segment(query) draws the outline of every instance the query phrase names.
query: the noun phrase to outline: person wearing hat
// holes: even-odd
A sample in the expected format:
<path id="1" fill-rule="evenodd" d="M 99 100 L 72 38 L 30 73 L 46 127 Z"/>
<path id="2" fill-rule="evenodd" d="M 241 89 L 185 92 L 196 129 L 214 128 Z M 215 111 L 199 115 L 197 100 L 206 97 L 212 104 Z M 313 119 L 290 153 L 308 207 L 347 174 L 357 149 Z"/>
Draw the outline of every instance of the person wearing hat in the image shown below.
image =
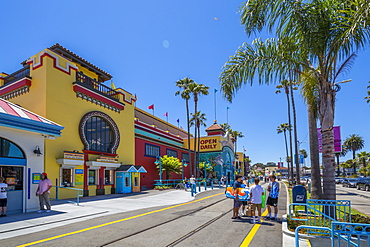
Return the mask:
<path id="1" fill-rule="evenodd" d="M 52 189 L 52 184 L 50 180 L 47 177 L 47 173 L 42 173 L 36 193 L 36 197 L 37 195 L 39 198 L 40 211 L 39 209 L 38 213 L 40 213 L 44 211 L 45 211 L 44 204 L 46 205 L 46 212 L 51 212 L 51 207 L 49 198 L 50 192 L 51 187 Z"/>

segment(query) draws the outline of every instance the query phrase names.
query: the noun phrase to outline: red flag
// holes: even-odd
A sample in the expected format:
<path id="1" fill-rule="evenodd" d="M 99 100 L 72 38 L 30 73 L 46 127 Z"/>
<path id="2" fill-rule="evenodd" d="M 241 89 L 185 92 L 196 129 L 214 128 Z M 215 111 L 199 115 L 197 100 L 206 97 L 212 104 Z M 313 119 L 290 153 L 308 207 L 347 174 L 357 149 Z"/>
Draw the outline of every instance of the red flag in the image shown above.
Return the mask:
<path id="1" fill-rule="evenodd" d="M 168 116 L 168 112 L 166 112 L 163 116 L 169 117 Z"/>
<path id="2" fill-rule="evenodd" d="M 149 106 L 148 109 L 150 109 L 154 110 L 154 104 L 153 104 Z"/>

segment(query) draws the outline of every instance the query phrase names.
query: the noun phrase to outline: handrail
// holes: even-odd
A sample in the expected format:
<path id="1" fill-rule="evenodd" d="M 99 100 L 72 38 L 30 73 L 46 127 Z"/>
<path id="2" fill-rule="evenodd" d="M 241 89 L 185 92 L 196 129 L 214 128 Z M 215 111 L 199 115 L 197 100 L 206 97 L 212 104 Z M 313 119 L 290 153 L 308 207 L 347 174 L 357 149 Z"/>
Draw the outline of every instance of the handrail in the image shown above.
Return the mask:
<path id="1" fill-rule="evenodd" d="M 56 186 L 51 186 L 56 188 L 56 196 L 55 200 L 66 201 L 70 203 L 73 203 L 77 205 L 78 206 L 79 206 L 79 202 L 80 202 L 79 198 L 82 197 L 83 197 L 83 189 L 74 188 L 70 187 Z M 71 190 L 75 190 L 77 192 L 76 201 L 76 202 L 68 200 L 59 199 L 59 188 L 64 189 Z"/>
<path id="2" fill-rule="evenodd" d="M 332 240 L 332 247 L 335 244 L 334 239 L 337 235 L 337 237 L 346 241 L 348 246 L 352 245 L 357 247 L 361 246 L 361 236 L 367 236 L 367 242 L 369 247 L 370 245 L 370 224 L 349 223 L 343 222 L 332 222 L 331 229 L 332 227 L 332 232 L 331 236 Z M 357 244 L 351 240 L 353 235 L 357 235 Z"/>
<path id="3" fill-rule="evenodd" d="M 295 246 L 298 247 L 299 247 L 299 230 L 303 228 L 314 230 L 328 231 L 330 232 L 326 234 L 330 235 L 332 233 L 332 229 L 331 229 L 328 227 L 321 227 L 313 226 L 302 225 L 298 226 L 295 230 Z"/>
<path id="4" fill-rule="evenodd" d="M 23 78 L 25 77 L 29 77 L 30 75 L 30 68 L 31 67 L 27 66 L 23 68 L 22 68 L 15 72 L 5 77 L 4 78 L 4 85 L 8 84 Z"/>

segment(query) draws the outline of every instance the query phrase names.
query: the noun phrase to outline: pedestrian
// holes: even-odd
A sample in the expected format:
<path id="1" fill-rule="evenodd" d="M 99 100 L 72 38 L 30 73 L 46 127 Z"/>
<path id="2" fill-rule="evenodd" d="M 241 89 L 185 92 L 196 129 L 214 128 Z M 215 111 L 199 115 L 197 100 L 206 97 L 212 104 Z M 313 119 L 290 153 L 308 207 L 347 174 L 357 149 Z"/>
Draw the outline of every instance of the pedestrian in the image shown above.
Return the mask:
<path id="1" fill-rule="evenodd" d="M 242 203 L 241 202 L 238 198 L 238 193 L 240 189 L 242 184 L 242 179 L 241 181 L 242 176 L 238 175 L 236 175 L 234 185 L 233 183 L 233 188 L 232 192 L 235 196 L 233 208 L 233 215 L 232 219 L 241 219 L 241 217 L 239 215 L 239 209 Z"/>
<path id="2" fill-rule="evenodd" d="M 268 186 L 267 191 L 269 191 L 269 195 L 267 201 L 268 216 L 267 219 L 276 220 L 277 218 L 278 210 L 277 206 L 278 202 L 278 197 L 280 189 L 280 185 L 279 182 L 276 181 L 276 177 L 275 175 L 271 175 L 270 177 L 270 181 L 271 181 Z M 271 206 L 275 207 L 274 208 L 274 217 L 271 217 Z"/>
<path id="3" fill-rule="evenodd" d="M 37 212 L 39 213 L 43 212 L 45 210 L 44 205 L 46 205 L 46 212 L 51 212 L 51 207 L 49 198 L 50 192 L 52 185 L 51 181 L 47 178 L 47 173 L 42 173 L 41 178 L 41 179 L 39 182 L 38 187 L 35 195 L 39 197 L 39 202 L 40 210 Z"/>
<path id="4" fill-rule="evenodd" d="M 1 213 L 0 217 L 4 217 L 6 216 L 7 196 L 7 189 L 8 185 L 5 183 L 4 182 L 4 178 L 2 177 L 0 177 L 0 201 Z"/>
<path id="5" fill-rule="evenodd" d="M 248 202 L 246 201 L 242 201 L 242 210 L 241 210 L 243 214 L 242 213 L 242 217 L 246 217 L 247 216 L 245 210 L 246 210 L 245 208 L 248 204 Z M 248 184 L 248 179 L 245 177 L 243 177 L 242 180 L 242 186 L 240 187 L 244 188 L 249 187 Z"/>
<path id="6" fill-rule="evenodd" d="M 261 223 L 262 205 L 262 197 L 264 194 L 264 190 L 261 185 L 259 185 L 260 180 L 259 179 L 258 177 L 254 179 L 254 183 L 255 183 L 250 189 L 250 200 L 252 204 L 252 223 L 254 224 L 257 222 Z M 256 208 L 258 212 L 258 219 L 256 222 L 255 212 Z"/>
<path id="7" fill-rule="evenodd" d="M 223 175 L 220 180 L 222 185 L 222 187 L 225 183 L 225 177 Z"/>

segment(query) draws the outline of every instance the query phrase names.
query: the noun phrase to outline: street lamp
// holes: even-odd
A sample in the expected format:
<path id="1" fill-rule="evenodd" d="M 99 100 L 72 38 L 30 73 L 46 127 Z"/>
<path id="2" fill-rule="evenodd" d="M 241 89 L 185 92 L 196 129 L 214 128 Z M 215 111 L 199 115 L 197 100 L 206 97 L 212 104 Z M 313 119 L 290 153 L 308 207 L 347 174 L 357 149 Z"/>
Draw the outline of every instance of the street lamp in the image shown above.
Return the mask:
<path id="1" fill-rule="evenodd" d="M 159 172 L 160 178 L 160 184 L 162 184 L 162 161 L 160 156 L 157 156 L 156 159 L 156 161 L 154 162 L 157 166 L 159 163 L 160 167 L 160 174 Z"/>
<path id="2" fill-rule="evenodd" d="M 184 167 L 187 167 L 188 164 L 187 164 L 185 159 L 182 159 L 182 180 L 184 180 Z"/>

